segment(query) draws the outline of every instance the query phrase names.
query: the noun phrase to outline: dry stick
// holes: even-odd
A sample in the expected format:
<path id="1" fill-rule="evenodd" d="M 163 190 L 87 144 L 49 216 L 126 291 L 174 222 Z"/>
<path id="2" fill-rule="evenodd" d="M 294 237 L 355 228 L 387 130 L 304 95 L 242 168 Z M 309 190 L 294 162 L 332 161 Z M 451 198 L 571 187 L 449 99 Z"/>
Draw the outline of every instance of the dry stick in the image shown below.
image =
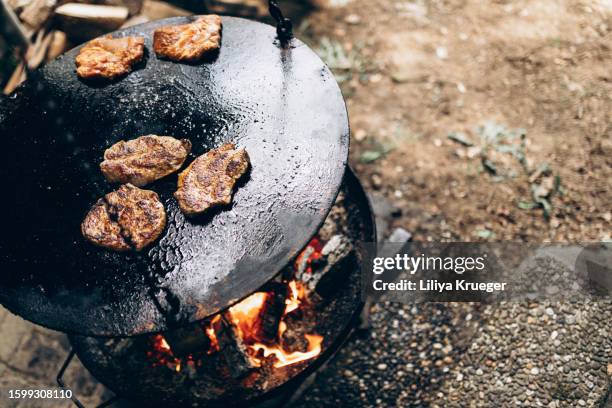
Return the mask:
<path id="1" fill-rule="evenodd" d="M 67 50 L 68 46 L 68 42 L 67 37 L 65 33 L 61 31 L 56 30 L 51 32 L 51 39 L 48 51 L 47 50 L 46 60 L 49 61 L 54 59 L 60 55 Z"/>
<path id="2" fill-rule="evenodd" d="M 26 78 L 26 65 L 24 61 L 21 61 L 17 66 L 12 74 L 3 91 L 7 95 L 13 92 Z"/>
<path id="3" fill-rule="evenodd" d="M 33 70 L 37 68 L 44 60 L 46 56 L 51 43 L 53 37 L 52 33 L 47 33 L 45 36 L 44 30 L 41 30 L 37 33 L 35 42 L 28 50 L 26 54 L 25 58 L 27 62 L 27 67 L 29 70 Z"/>

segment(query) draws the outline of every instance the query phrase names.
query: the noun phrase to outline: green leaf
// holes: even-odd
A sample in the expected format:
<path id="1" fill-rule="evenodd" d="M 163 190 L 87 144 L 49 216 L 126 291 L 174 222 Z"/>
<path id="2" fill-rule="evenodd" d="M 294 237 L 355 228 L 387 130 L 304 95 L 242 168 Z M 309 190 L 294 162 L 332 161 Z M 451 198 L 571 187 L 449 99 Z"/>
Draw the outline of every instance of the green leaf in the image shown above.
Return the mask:
<path id="1" fill-rule="evenodd" d="M 371 163 L 377 160 L 383 156 L 383 151 L 377 150 L 367 150 L 362 153 L 360 157 L 360 161 L 363 163 Z"/>
<path id="2" fill-rule="evenodd" d="M 537 204 L 533 203 L 534 202 L 519 201 L 517 204 L 520 209 L 525 210 L 531 210 L 537 207 Z"/>
<path id="3" fill-rule="evenodd" d="M 491 238 L 494 234 L 493 232 L 487 229 L 482 229 L 484 230 L 480 230 L 476 231 L 476 235 L 481 238 L 486 239 Z"/>

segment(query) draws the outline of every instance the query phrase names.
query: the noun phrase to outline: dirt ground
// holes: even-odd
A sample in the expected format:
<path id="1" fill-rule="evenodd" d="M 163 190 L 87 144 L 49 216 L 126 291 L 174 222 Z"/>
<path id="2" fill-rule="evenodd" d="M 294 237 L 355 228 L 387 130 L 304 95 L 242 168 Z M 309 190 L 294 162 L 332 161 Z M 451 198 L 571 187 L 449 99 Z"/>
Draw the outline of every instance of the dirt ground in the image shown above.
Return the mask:
<path id="1" fill-rule="evenodd" d="M 384 195 L 398 210 L 394 223 L 411 231 L 417 240 L 448 240 L 583 241 L 610 240 L 612 201 L 612 92 L 612 1 L 503 1 L 484 2 L 466 0 L 432 1 L 352 0 L 333 8 L 314 12 L 299 24 L 298 35 L 311 44 L 337 73 L 347 101 L 352 129 L 351 163 L 370 191 Z"/>

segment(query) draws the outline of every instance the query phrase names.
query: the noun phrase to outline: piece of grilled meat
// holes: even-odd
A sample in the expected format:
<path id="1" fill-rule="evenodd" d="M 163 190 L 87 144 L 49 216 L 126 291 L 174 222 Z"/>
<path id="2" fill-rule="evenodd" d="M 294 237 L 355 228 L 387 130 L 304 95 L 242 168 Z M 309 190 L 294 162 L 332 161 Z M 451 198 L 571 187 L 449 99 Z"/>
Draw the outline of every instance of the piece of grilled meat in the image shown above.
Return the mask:
<path id="1" fill-rule="evenodd" d="M 226 143 L 220 147 L 212 150 L 194 160 L 178 177 L 178 189 L 174 195 L 178 202 L 182 212 L 188 216 L 194 216 L 202 213 L 211 208 L 219 205 L 228 204 L 232 201 L 234 185 L 240 177 L 246 173 L 250 164 L 248 153 L 244 149 L 236 150 L 236 146 L 231 143 Z"/>
<path id="2" fill-rule="evenodd" d="M 113 38 L 109 35 L 107 36 L 94 39 L 82 47 L 76 58 L 77 72 L 79 77 L 87 79 L 101 78 L 106 79 L 114 79 L 130 72 L 133 66 L 137 63 L 142 60 L 144 53 L 144 37 L 135 37 Z"/>
<path id="3" fill-rule="evenodd" d="M 169 136 L 146 135 L 132 140 L 118 142 L 104 152 L 104 161 L 100 164 L 100 168 L 105 177 L 109 182 L 130 183 L 140 187 L 166 176 L 180 169 L 191 150 L 191 142 L 186 139 L 179 140 Z"/>
<path id="4" fill-rule="evenodd" d="M 141 189 L 130 184 L 124 184 L 117 190 L 107 194 L 96 203 L 89 212 L 82 223 L 81 230 L 84 237 L 95 245 L 118 251 L 141 250 L 156 240 L 162 232 L 166 224 L 166 212 L 156 192 Z"/>
<path id="5" fill-rule="evenodd" d="M 157 56 L 176 61 L 191 62 L 197 62 L 207 53 L 218 50 L 220 46 L 221 34 L 221 18 L 217 15 L 207 15 L 199 18 L 192 23 L 173 26 L 166 26 L 159 28 L 154 31 L 154 36 L 153 47 Z"/>

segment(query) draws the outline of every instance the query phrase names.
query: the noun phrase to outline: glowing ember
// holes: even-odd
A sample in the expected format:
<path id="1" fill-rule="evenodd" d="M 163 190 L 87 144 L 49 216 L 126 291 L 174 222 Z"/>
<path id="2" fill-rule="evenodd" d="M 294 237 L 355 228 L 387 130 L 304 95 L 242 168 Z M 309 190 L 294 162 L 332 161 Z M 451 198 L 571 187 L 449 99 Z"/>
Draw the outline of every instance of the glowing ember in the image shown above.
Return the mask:
<path id="1" fill-rule="evenodd" d="M 322 349 L 323 336 L 312 334 L 303 335 L 308 343 L 305 351 L 285 351 L 279 342 L 288 327 L 284 320 L 287 315 L 308 303 L 309 299 L 304 284 L 294 279 L 287 283 L 289 289 L 287 297 L 284 301 L 285 306 L 278 324 L 278 331 L 275 340 L 261 339 L 263 321 L 266 314 L 266 305 L 276 295 L 272 292 L 256 292 L 227 310 L 232 324 L 238 329 L 238 333 L 248 351 L 249 357 L 256 366 L 261 366 L 266 358 L 273 356 L 275 360 L 273 366 L 277 368 L 283 367 L 314 358 L 321 353 Z M 174 355 L 169 344 L 161 334 L 151 336 L 149 340 L 151 346 L 147 354 L 152 361 L 154 366 L 165 366 L 179 373 L 186 364 L 191 370 L 195 366 L 201 366 L 203 357 L 220 351 L 219 340 L 217 334 L 221 327 L 221 315 L 217 315 L 211 320 L 200 326 L 210 340 L 210 347 L 206 350 L 200 350 L 183 358 L 179 358 Z M 322 243 L 315 237 L 308 245 L 310 255 L 306 261 L 308 266 L 306 272 L 312 272 L 311 262 L 321 256 Z M 306 256 L 306 250 L 297 258 L 302 263 L 302 257 Z"/>
<path id="2" fill-rule="evenodd" d="M 269 294 L 265 292 L 257 292 L 229 309 L 232 321 L 238 328 L 242 339 L 253 353 L 253 355 L 257 355 L 259 350 L 263 351 L 264 358 L 274 355 L 277 361 L 273 365 L 278 368 L 293 364 L 310 359 L 320 354 L 321 350 L 322 336 L 305 334 L 308 343 L 307 352 L 290 352 L 283 350 L 280 345 L 274 346 L 268 346 L 257 341 L 257 334 L 261 324 L 260 314 Z M 296 281 L 291 281 L 288 285 L 290 289 L 289 298 L 285 300 L 286 307 L 283 316 L 292 311 L 300 307 L 302 298 L 304 299 L 306 292 L 302 284 Z M 282 320 L 279 325 L 277 338 L 281 338 L 283 333 L 287 330 L 287 324 Z M 261 366 L 262 361 L 256 357 L 251 356 L 252 361 L 258 366 Z"/>
<path id="3" fill-rule="evenodd" d="M 162 337 L 164 336 L 159 335 L 160 338 L 159 343 L 161 349 L 166 351 L 171 352 L 171 351 L 170 347 L 165 338 Z"/>
<path id="4" fill-rule="evenodd" d="M 306 352 L 287 352 L 279 347 L 268 347 L 265 345 L 257 343 L 249 347 L 256 352 L 262 349 L 264 357 L 275 356 L 277 361 L 272 365 L 276 368 L 278 368 L 290 365 L 313 358 L 320 354 L 323 337 L 318 335 L 312 335 L 306 334 L 305 337 L 308 342 L 308 347 Z"/>
<path id="5" fill-rule="evenodd" d="M 309 251 L 306 250 L 311 248 L 314 250 L 306 261 L 307 265 L 306 272 L 312 273 L 312 267 L 311 265 L 313 261 L 318 259 L 321 257 L 321 253 L 323 246 L 318 238 L 313 238 L 309 243 L 306 248 L 296 259 L 295 263 L 295 267 L 297 270 L 297 265 L 301 264 L 304 258 Z"/>
<path id="6" fill-rule="evenodd" d="M 165 339 L 161 334 L 156 334 L 150 338 L 151 350 L 147 352 L 148 357 L 154 361 L 153 366 L 162 366 L 174 367 L 174 370 L 180 371 L 180 359 L 174 357 L 169 345 Z"/>

